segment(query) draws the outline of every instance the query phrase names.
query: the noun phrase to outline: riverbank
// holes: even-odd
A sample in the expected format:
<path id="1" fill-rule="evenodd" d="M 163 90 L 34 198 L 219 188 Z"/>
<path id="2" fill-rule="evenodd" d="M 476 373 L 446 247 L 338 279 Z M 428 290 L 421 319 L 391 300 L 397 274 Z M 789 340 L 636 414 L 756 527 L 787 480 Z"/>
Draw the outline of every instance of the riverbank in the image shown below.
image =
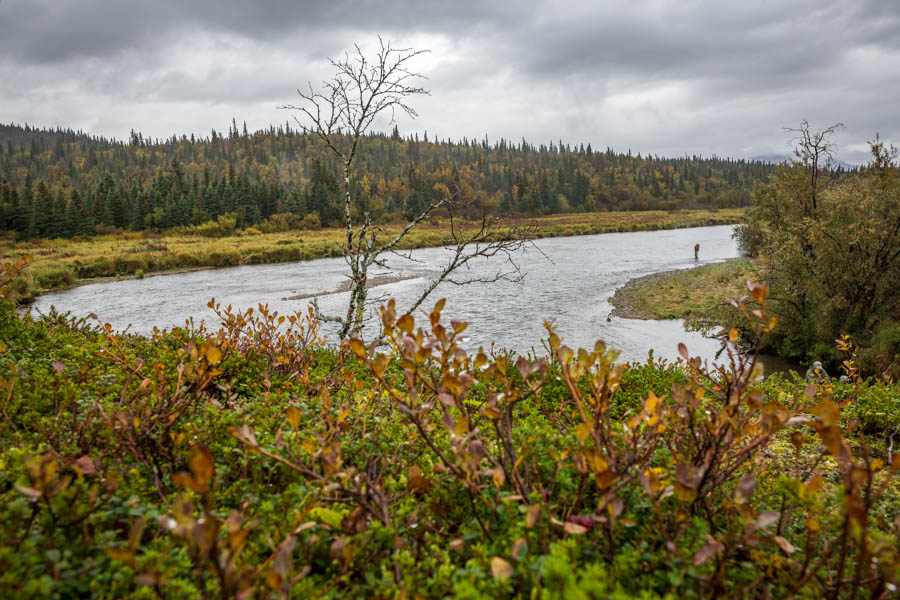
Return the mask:
<path id="1" fill-rule="evenodd" d="M 27 302 L 44 293 L 115 278 L 124 279 L 207 268 L 291 262 L 341 256 L 340 244 L 346 234 L 344 229 L 332 229 L 293 231 L 263 234 L 251 229 L 220 238 L 203 237 L 192 231 L 158 234 L 131 232 L 87 238 L 0 242 L 0 261 L 7 261 L 20 255 L 32 255 L 33 262 L 11 287 L 11 296 L 19 302 Z M 533 219 L 514 219 L 509 225 L 532 225 L 534 238 L 574 236 L 616 232 L 644 231 L 733 224 L 742 221 L 744 209 L 726 209 L 717 211 L 696 210 L 625 212 L 605 212 L 546 216 Z M 402 249 L 433 247 L 448 244 L 449 234 L 446 222 L 437 221 L 416 228 L 404 241 Z M 400 232 L 401 225 L 385 226 L 386 237 Z"/>
<path id="2" fill-rule="evenodd" d="M 633 279 L 617 290 L 609 302 L 613 305 L 612 316 L 634 319 L 681 319 L 704 313 L 732 298 L 738 298 L 747 294 L 746 280 L 759 280 L 759 275 L 751 260 L 738 258 L 693 268 L 660 272 Z"/>

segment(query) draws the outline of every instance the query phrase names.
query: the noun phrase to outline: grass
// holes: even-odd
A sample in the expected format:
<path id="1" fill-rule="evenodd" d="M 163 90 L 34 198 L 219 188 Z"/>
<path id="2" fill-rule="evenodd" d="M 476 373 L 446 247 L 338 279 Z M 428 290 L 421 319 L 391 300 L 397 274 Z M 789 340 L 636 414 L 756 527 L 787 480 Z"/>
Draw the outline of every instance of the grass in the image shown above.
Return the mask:
<path id="1" fill-rule="evenodd" d="M 747 259 L 732 259 L 725 262 L 689 269 L 656 274 L 633 280 L 618 290 L 612 302 L 623 316 L 645 319 L 676 319 L 704 313 L 731 298 L 738 298 L 747 294 L 746 280 L 759 281 L 759 276 L 752 262 Z"/>
<path id="2" fill-rule="evenodd" d="M 340 245 L 346 230 L 336 228 L 313 231 L 293 231 L 261 234 L 254 230 L 220 238 L 203 237 L 191 230 L 167 233 L 131 232 L 86 238 L 18 241 L 7 239 L 0 242 L 0 263 L 22 255 L 31 255 L 34 261 L 12 286 L 12 297 L 24 303 L 39 294 L 105 278 L 132 277 L 139 273 L 146 275 L 190 269 L 300 261 L 341 255 Z M 739 222 L 743 216 L 743 209 L 727 209 L 718 211 L 697 210 L 587 213 L 547 216 L 535 219 L 535 238 L 553 237 L 729 224 Z M 404 249 L 438 246 L 450 241 L 445 220 L 417 227 L 404 241 Z M 386 226 L 387 235 L 398 233 L 403 225 Z M 513 224 L 532 223 L 525 219 L 518 219 Z"/>

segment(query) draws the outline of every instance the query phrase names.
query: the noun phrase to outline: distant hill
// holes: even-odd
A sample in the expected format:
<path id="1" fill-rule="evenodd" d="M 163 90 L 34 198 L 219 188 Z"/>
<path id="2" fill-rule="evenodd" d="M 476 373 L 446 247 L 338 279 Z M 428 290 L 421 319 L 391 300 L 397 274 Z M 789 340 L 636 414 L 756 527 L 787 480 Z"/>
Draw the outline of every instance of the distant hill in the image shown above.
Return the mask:
<path id="1" fill-rule="evenodd" d="M 342 213 L 337 163 L 321 143 L 286 124 L 251 133 L 233 121 L 225 134 L 212 131 L 208 137 L 184 136 L 155 141 L 133 132 L 127 141 L 111 140 L 68 129 L 45 129 L 14 125 L 0 125 L 0 228 L 25 237 L 66 237 L 114 228 L 140 230 L 199 225 L 229 213 L 239 226 L 288 226 L 303 219 L 306 224 L 339 225 Z M 390 134 L 372 133 L 363 141 L 356 160 L 355 193 L 361 208 L 377 219 L 410 219 L 435 199 L 451 197 L 467 206 L 470 216 L 486 213 L 532 215 L 610 210 L 669 210 L 691 208 L 722 208 L 748 205 L 754 182 L 766 179 L 774 167 L 762 161 L 720 158 L 643 156 L 553 142 L 538 145 L 501 139 L 490 144 L 487 139 L 436 140 L 416 134 L 403 138 L 396 129 Z"/>
<path id="2" fill-rule="evenodd" d="M 68 142 L 80 142 L 102 147 L 108 147 L 116 143 L 108 138 L 93 136 L 79 130 L 57 128 L 53 129 L 31 127 L 27 125 L 12 124 L 0 124 L 0 145 L 16 147 L 29 147 L 35 143 L 45 148 L 50 147 L 61 141 Z"/>

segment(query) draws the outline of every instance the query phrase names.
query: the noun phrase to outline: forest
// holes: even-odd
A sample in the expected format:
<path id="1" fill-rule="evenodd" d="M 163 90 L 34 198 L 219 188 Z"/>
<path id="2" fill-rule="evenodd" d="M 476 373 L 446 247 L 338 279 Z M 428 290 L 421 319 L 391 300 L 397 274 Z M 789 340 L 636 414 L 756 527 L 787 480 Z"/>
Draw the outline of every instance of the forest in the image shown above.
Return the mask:
<path id="1" fill-rule="evenodd" d="M 133 131 L 127 143 L 65 129 L 46 129 L 0 124 L 0 230 L 12 232 L 16 239 L 75 237 L 123 230 L 154 231 L 216 223 L 221 216 L 239 228 L 255 226 L 271 231 L 292 228 L 312 229 L 340 225 L 338 165 L 325 147 L 287 123 L 251 133 L 233 120 L 225 134 L 212 130 L 208 137 L 174 136 L 168 139 L 149 139 Z M 729 208 L 749 205 L 754 184 L 767 178 L 775 166 L 764 162 L 697 156 L 665 158 L 557 143 L 534 145 L 526 141 L 452 140 L 416 133 L 403 137 L 395 126 L 393 133 L 368 133 L 357 160 L 353 185 L 359 211 L 367 211 L 377 220 L 395 223 L 410 219 L 431 202 L 450 197 L 472 214 L 550 215 L 582 212 Z"/>

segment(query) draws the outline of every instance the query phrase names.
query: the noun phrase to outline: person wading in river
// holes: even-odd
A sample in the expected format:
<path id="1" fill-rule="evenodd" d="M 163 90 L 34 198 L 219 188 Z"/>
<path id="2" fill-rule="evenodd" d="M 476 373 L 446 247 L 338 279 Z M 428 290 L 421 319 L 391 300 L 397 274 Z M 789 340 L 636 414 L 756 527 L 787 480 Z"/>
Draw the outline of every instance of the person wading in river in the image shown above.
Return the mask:
<path id="1" fill-rule="evenodd" d="M 698 258 L 700 248 L 700 244 L 698 243 L 696 243 L 694 247 L 694 253 L 695 261 L 699 259 Z"/>

